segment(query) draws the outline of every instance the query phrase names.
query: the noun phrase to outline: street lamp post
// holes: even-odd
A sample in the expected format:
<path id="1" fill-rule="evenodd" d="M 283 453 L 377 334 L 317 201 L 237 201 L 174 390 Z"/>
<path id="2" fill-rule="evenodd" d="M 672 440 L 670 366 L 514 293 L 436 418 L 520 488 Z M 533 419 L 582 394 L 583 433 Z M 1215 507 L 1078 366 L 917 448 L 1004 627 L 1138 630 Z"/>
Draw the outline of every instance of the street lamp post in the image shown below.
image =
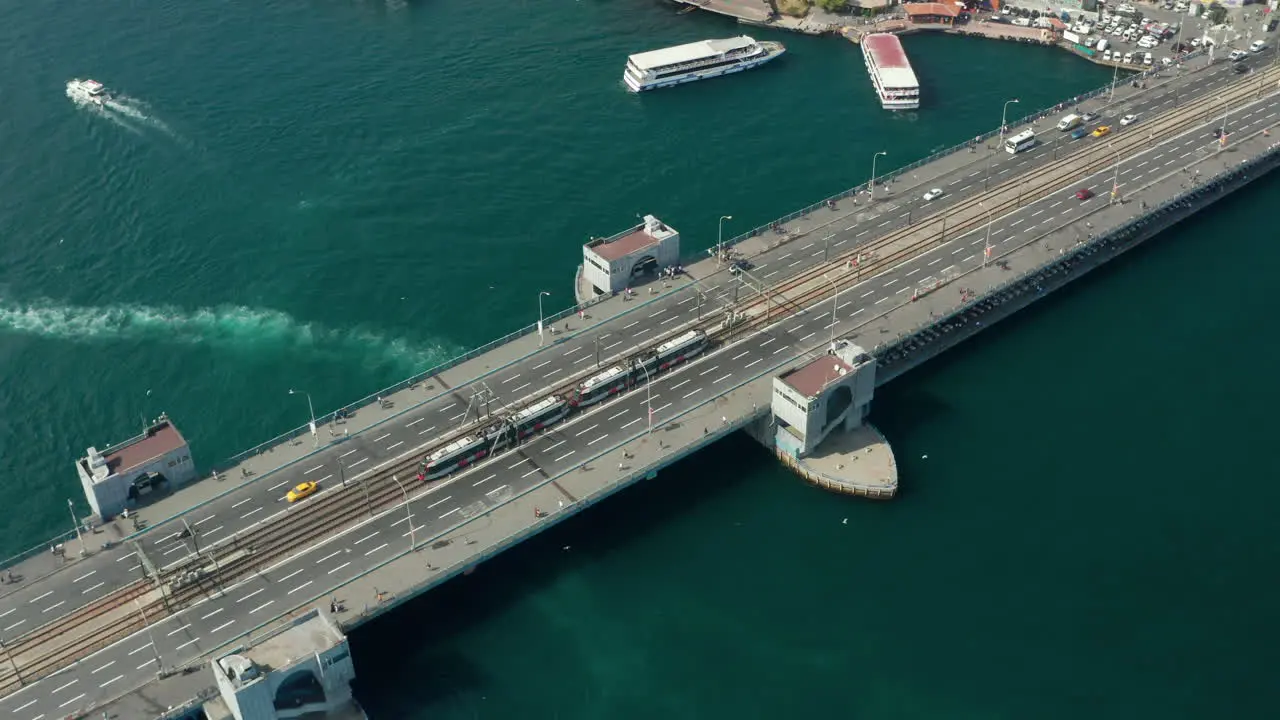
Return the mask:
<path id="1" fill-rule="evenodd" d="M 722 244 L 723 228 L 723 222 L 726 220 L 731 220 L 733 216 L 720 216 L 718 223 L 718 229 L 717 250 L 716 254 L 717 258 L 717 267 L 719 267 L 723 258 L 723 248 Z"/>
<path id="2" fill-rule="evenodd" d="M 990 238 L 992 219 L 992 213 L 990 209 L 985 207 L 984 202 L 979 202 L 979 206 L 987 213 L 987 226 L 984 244 L 983 267 L 985 268 L 989 256 L 991 251 Z"/>
<path id="3" fill-rule="evenodd" d="M 402 491 L 404 502 L 411 541 L 411 549 L 416 548 L 416 542 L 415 529 L 413 524 L 407 491 L 402 483 L 399 481 L 397 476 L 393 474 L 393 479 Z"/>
<path id="4" fill-rule="evenodd" d="M 837 322 L 836 316 L 838 309 L 838 301 L 839 289 L 838 284 L 834 281 L 824 272 L 823 277 L 832 284 L 834 290 L 833 299 L 833 309 L 831 315 L 832 316 L 830 328 L 830 345 L 834 345 L 834 335 Z"/>
<path id="5" fill-rule="evenodd" d="M 874 200 L 874 191 L 876 179 L 876 162 L 879 156 L 887 155 L 887 151 L 879 151 L 874 154 L 871 169 L 871 176 L 869 186 L 869 196 L 868 201 L 869 203 Z"/>
<path id="6" fill-rule="evenodd" d="M 595 336 L 595 357 L 596 361 L 597 369 L 599 369 L 601 364 L 600 355 L 600 336 Z"/>
<path id="7" fill-rule="evenodd" d="M 647 363 L 642 362 L 640 366 L 644 373 L 646 380 L 646 395 L 647 417 L 648 424 L 647 429 L 648 434 L 652 434 L 652 426 L 653 412 L 651 402 L 651 387 L 649 374 L 647 368 Z"/>
<path id="8" fill-rule="evenodd" d="M 1015 98 L 1005 102 L 1002 109 L 1002 117 L 999 130 L 998 141 L 995 151 L 989 156 L 988 167 L 988 171 L 984 180 L 984 190 L 988 188 L 993 166 L 994 157 L 1003 147 L 1003 141 L 1007 119 L 1007 108 L 1009 104 L 1020 103 L 1019 99 Z"/>
<path id="9" fill-rule="evenodd" d="M 151 627 L 144 610 L 138 599 L 133 600 L 140 613 L 144 621 L 144 625 L 146 628 L 157 666 L 157 672 L 164 670 L 161 657 L 159 653 L 158 647 L 155 642 Z"/>
<path id="10" fill-rule="evenodd" d="M 543 332 L 544 318 L 542 298 L 551 294 L 547 291 L 540 291 L 538 297 L 539 317 L 537 326 L 539 337 L 539 344 L 543 344 Z"/>
<path id="11" fill-rule="evenodd" d="M 309 428 L 313 438 L 313 445 L 318 445 L 318 440 L 313 403 L 309 392 L 291 389 L 287 392 L 291 395 L 298 394 L 302 394 L 306 396 L 308 402 L 309 414 Z"/>
<path id="12" fill-rule="evenodd" d="M 87 554 L 80 528 L 80 524 L 75 514 L 73 501 L 68 498 L 68 505 L 71 516 L 73 520 L 73 524 L 76 534 L 77 540 L 79 547 L 79 553 L 82 557 Z"/>
<path id="13" fill-rule="evenodd" d="M 1114 150 L 1113 143 L 1108 145 L 1109 148 L 1113 150 L 1115 158 L 1115 161 L 1113 169 L 1113 185 L 1109 199 L 1109 205 L 1113 204 L 1116 200 L 1118 195 L 1118 172 L 1120 161 L 1120 154 Z"/>

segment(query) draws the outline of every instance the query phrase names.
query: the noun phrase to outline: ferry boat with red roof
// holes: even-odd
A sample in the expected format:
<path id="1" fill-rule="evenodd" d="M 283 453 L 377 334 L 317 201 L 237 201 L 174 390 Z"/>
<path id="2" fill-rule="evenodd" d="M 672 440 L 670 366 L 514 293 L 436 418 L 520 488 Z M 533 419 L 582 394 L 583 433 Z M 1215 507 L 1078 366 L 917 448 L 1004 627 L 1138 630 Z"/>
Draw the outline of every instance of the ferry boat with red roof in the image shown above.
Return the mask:
<path id="1" fill-rule="evenodd" d="M 860 42 L 867 69 L 883 107 L 890 110 L 907 110 L 919 108 L 920 94 L 918 82 L 897 35 L 879 33 L 866 35 Z"/>

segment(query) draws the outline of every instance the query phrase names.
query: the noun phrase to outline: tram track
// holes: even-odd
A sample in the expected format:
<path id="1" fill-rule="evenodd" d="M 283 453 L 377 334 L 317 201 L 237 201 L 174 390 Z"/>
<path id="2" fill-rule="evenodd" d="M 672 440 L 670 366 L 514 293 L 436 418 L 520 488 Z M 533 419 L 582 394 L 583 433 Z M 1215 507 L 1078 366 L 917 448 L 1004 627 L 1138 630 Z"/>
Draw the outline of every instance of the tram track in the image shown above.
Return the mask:
<path id="1" fill-rule="evenodd" d="M 358 522 L 364 507 L 371 515 L 399 502 L 412 485 L 420 489 L 413 473 L 420 457 L 484 424 L 473 422 L 440 436 L 345 489 L 321 493 L 280 518 L 212 547 L 174 568 L 160 572 L 155 584 L 140 580 L 39 627 L 4 646 L 11 662 L 0 662 L 0 694 L 6 694 L 125 637 L 194 602 L 281 558 Z M 698 319 L 682 325 L 672 336 L 693 328 L 705 331 L 713 344 L 806 310 L 835 292 L 890 269 L 944 242 L 949 233 L 959 236 L 979 228 L 992 217 L 1020 208 L 1024 197 L 1038 198 L 1075 178 L 1095 171 L 1114 157 L 1130 155 L 1156 142 L 1156 136 L 1199 125 L 1211 118 L 1218 107 L 1255 99 L 1261 87 L 1280 79 L 1280 69 L 1259 72 L 1212 98 L 1200 97 L 1186 105 L 1164 112 L 1142 125 L 1139 132 L 1117 132 L 1112 141 L 1101 142 L 1002 183 L 957 206 L 941 209 L 889 234 L 840 252 L 733 309 L 743 320 L 724 327 L 717 318 Z M 157 589 L 169 595 L 139 605 L 139 610 L 106 624 L 92 634 L 56 644 L 74 628 L 91 626 L 94 620 L 134 602 Z M 597 371 L 592 369 L 510 404 L 517 407 L 533 395 L 563 394 Z M 845 273 L 832 282 L 822 276 L 860 256 L 868 256 L 855 277 Z M 651 345 L 612 356 L 608 363 L 623 362 L 663 341 L 662 337 Z M 25 663 L 16 661 L 47 648 L 44 653 Z M 183 576 L 194 571 L 202 576 L 186 583 Z M 404 474 L 404 490 L 394 479 Z M 447 479 L 426 482 L 427 488 Z M 13 670 L 17 663 L 22 680 Z"/>

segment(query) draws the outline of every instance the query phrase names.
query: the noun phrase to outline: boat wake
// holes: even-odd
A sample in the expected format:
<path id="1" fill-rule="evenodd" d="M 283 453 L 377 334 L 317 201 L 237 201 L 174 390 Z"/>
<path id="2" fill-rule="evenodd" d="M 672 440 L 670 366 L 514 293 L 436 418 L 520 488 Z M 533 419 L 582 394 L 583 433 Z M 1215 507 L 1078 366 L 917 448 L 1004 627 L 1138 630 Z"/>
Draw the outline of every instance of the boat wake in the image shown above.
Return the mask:
<path id="1" fill-rule="evenodd" d="M 22 304 L 0 299 L 0 333 L 14 333 L 77 343 L 130 342 L 151 342 L 173 345 L 204 346 L 234 353 L 292 355 L 343 363 L 355 362 L 368 369 L 390 368 L 407 375 L 429 368 L 457 352 L 441 345 L 423 346 L 367 328 L 330 328 L 316 322 L 302 321 L 277 310 L 228 305 L 187 310 L 178 307 L 125 304 L 101 306 L 72 306 L 45 300 Z"/>
<path id="2" fill-rule="evenodd" d="M 66 83 L 66 95 L 77 107 L 92 113 L 136 134 L 142 134 L 147 130 L 157 130 L 175 139 L 180 139 L 174 131 L 164 122 L 145 111 L 147 104 L 140 100 L 124 95 L 115 96 L 104 94 L 96 98 L 88 96 L 83 89 L 84 80 L 74 79 Z"/>
<path id="3" fill-rule="evenodd" d="M 142 108 L 147 105 L 143 102 L 129 96 L 116 96 L 105 103 L 105 107 L 129 119 L 156 129 L 172 137 L 177 137 L 174 131 L 163 121 L 145 112 Z"/>

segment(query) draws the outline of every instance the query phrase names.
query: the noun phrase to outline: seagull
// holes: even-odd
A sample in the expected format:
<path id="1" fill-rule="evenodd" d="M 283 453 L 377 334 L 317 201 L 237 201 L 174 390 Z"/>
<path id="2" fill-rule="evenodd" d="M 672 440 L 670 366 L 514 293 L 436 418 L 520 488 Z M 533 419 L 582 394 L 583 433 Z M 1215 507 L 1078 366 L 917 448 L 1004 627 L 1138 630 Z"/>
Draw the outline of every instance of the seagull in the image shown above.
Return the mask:
<path id="1" fill-rule="evenodd" d="M 923 454 L 921 457 L 921 459 L 928 459 L 928 454 Z"/>
<path id="2" fill-rule="evenodd" d="M 847 525 L 848 519 L 847 517 L 842 520 L 842 524 L 843 524 Z"/>

